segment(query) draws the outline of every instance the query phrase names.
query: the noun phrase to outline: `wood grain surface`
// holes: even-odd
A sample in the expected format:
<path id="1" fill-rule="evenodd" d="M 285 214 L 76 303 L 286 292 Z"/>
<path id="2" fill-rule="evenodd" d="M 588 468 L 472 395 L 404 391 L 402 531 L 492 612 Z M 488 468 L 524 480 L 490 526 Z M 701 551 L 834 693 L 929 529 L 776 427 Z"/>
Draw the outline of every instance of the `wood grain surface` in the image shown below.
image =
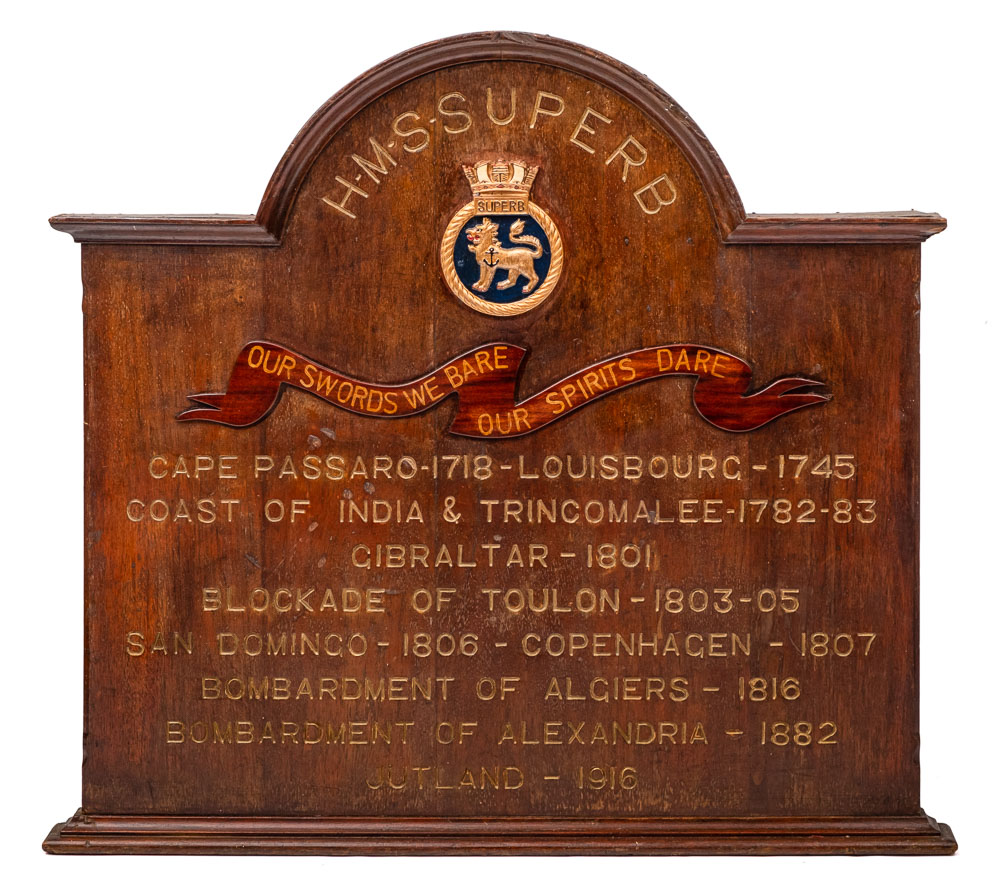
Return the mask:
<path id="1" fill-rule="evenodd" d="M 415 48 L 364 74 L 315 113 L 278 164 L 256 216 L 57 216 L 51 223 L 83 243 L 86 474 L 85 707 L 82 811 L 45 841 L 50 852 L 588 852 L 709 853 L 952 852 L 955 839 L 919 807 L 918 716 L 919 243 L 945 226 L 937 214 L 748 215 L 711 144 L 676 102 L 638 73 L 596 52 L 544 36 L 476 34 Z M 553 219 L 566 251 L 559 283 L 538 308 L 498 318 L 470 310 L 446 286 L 437 255 L 449 220 L 471 197 L 462 166 L 503 156 L 538 166 L 530 198 Z M 250 385 L 227 385 L 253 344 L 263 341 L 349 382 L 416 388 L 454 359 L 501 343 L 524 355 L 428 407 L 390 415 L 365 396 L 346 409 L 325 396 L 274 392 L 264 411 L 247 416 Z M 586 372 L 644 350 L 633 366 L 659 376 L 658 350 L 722 353 L 742 386 L 720 405 L 704 370 L 652 382 L 586 387 Z M 530 433 L 482 432 L 479 411 L 500 415 L 536 396 Z M 236 389 L 231 425 L 205 419 L 226 389 Z M 676 199 L 651 203 L 642 188 L 665 174 Z M 746 427 L 735 418 L 767 403 L 779 413 Z M 383 693 L 346 698 L 365 680 Z M 357 596 L 382 609 L 345 610 Z"/>

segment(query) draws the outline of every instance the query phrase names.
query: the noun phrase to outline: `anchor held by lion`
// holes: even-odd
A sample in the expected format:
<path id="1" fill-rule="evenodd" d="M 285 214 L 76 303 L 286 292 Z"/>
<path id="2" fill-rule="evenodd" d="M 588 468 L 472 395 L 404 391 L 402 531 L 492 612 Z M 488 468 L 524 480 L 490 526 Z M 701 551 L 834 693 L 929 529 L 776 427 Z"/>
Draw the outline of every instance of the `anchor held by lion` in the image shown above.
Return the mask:
<path id="1" fill-rule="evenodd" d="M 485 217 L 482 222 L 466 231 L 466 236 L 469 241 L 468 250 L 473 253 L 480 268 L 480 277 L 472 287 L 482 293 L 489 289 L 498 270 L 507 270 L 507 278 L 497 284 L 497 290 L 505 290 L 515 285 L 522 275 L 528 280 L 522 289 L 523 294 L 531 293 L 540 280 L 534 268 L 534 261 L 542 256 L 543 250 L 539 239 L 530 235 L 523 235 L 524 219 L 518 219 L 511 224 L 507 237 L 511 243 L 520 247 L 504 248 L 498 240 L 499 225 Z"/>

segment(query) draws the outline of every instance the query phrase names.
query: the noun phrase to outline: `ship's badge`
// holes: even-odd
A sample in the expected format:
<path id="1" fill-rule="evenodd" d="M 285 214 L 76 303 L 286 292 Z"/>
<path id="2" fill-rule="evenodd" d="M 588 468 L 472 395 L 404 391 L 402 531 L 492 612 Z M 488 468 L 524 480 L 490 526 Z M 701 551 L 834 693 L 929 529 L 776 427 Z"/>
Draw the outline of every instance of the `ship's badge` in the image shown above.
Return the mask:
<path id="1" fill-rule="evenodd" d="M 539 306 L 557 285 L 563 267 L 563 244 L 556 225 L 544 210 L 530 200 L 530 190 L 538 169 L 520 162 L 499 159 L 492 161 L 485 160 L 463 168 L 474 197 L 450 219 L 441 243 L 440 260 L 444 278 L 450 289 L 464 304 L 481 313 L 501 317 L 518 315 Z"/>

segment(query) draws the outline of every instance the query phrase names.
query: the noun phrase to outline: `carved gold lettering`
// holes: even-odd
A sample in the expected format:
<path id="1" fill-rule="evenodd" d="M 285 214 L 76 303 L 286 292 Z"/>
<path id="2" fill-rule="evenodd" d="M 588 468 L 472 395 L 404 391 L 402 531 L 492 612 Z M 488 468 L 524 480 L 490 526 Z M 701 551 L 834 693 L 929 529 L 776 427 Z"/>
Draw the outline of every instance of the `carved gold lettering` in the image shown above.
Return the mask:
<path id="1" fill-rule="evenodd" d="M 414 154 L 422 151 L 430 145 L 430 134 L 428 130 L 418 126 L 407 130 L 400 127 L 401 123 L 409 119 L 420 121 L 420 115 L 413 111 L 408 111 L 396 117 L 392 124 L 392 131 L 403 139 L 402 146 L 404 151 Z M 407 139 L 422 135 L 423 139 L 417 144 L 408 144 Z"/>
<path id="2" fill-rule="evenodd" d="M 390 167 L 397 167 L 397 162 L 392 156 L 374 137 L 369 137 L 369 143 L 375 155 L 375 162 L 356 154 L 352 154 L 352 159 L 367 176 L 377 183 L 381 183 L 380 173 L 383 177 L 389 174 Z"/>
<path id="3" fill-rule="evenodd" d="M 464 122 L 454 126 L 444 125 L 444 131 L 449 134 L 459 134 L 468 130 L 472 125 L 472 117 L 465 111 L 446 107 L 446 102 L 455 99 L 463 103 L 467 101 L 466 97 L 460 92 L 450 92 L 440 97 L 437 106 L 437 110 L 440 115 L 448 117 L 456 117 L 464 119 Z"/>
<path id="4" fill-rule="evenodd" d="M 671 205 L 677 198 L 677 191 L 674 184 L 667 174 L 662 174 L 646 185 L 636 190 L 633 195 L 646 215 L 656 215 L 663 206 Z M 659 190 L 660 186 L 666 187 L 669 191 L 669 198 L 664 198 Z"/>
<path id="5" fill-rule="evenodd" d="M 495 115 L 493 104 L 493 93 L 491 88 L 487 87 L 486 94 L 486 109 L 487 115 L 494 124 L 500 126 L 505 126 L 511 123 L 515 117 L 516 113 L 516 89 L 512 87 L 510 90 L 510 97 L 509 101 L 510 111 L 509 115 L 505 118 L 500 118 Z"/>
<path id="6" fill-rule="evenodd" d="M 569 139 L 571 143 L 591 154 L 595 154 L 595 149 L 578 138 L 582 131 L 591 134 L 596 134 L 596 130 L 587 125 L 588 117 L 592 116 L 609 125 L 613 121 L 587 105 L 577 125 Z"/>
<path id="7" fill-rule="evenodd" d="M 537 91 L 533 110 L 529 124 L 530 129 L 535 128 L 539 115 L 545 115 L 553 117 L 559 117 L 563 112 L 565 107 L 565 103 L 561 97 L 555 94 L 543 91 Z M 542 104 L 546 101 L 551 102 L 551 106 L 546 107 Z"/>
<path id="8" fill-rule="evenodd" d="M 629 170 L 634 167 L 638 168 L 645 164 L 648 154 L 646 149 L 633 135 L 628 135 L 615 150 L 605 161 L 606 166 L 610 165 L 616 158 L 621 157 L 623 163 L 621 181 L 626 182 Z M 632 148 L 632 153 L 627 152 Z"/>
<path id="9" fill-rule="evenodd" d="M 366 191 L 337 174 L 334 179 L 341 185 L 347 189 L 338 200 L 332 190 L 321 198 L 322 201 L 338 211 L 350 219 L 356 219 L 357 216 L 346 207 L 352 195 L 357 194 L 366 199 L 370 196 Z"/>

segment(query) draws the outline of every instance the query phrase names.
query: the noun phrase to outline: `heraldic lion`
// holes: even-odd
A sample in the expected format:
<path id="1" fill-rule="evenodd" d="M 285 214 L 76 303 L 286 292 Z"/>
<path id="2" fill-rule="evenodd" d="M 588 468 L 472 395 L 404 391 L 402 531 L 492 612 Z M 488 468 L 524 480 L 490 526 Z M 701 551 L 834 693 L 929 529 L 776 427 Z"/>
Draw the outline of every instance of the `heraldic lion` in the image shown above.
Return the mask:
<path id="1" fill-rule="evenodd" d="M 534 261 L 544 253 L 539 239 L 530 235 L 522 235 L 525 220 L 519 219 L 510 226 L 508 237 L 511 243 L 531 247 L 503 248 L 497 240 L 499 225 L 484 217 L 482 222 L 466 231 L 469 251 L 473 253 L 480 268 L 480 277 L 472 287 L 482 293 L 490 289 L 496 270 L 506 270 L 508 274 L 506 279 L 497 284 L 498 291 L 513 287 L 522 275 L 528 280 L 522 290 L 524 294 L 530 293 L 538 283 L 539 279 L 534 269 Z"/>

